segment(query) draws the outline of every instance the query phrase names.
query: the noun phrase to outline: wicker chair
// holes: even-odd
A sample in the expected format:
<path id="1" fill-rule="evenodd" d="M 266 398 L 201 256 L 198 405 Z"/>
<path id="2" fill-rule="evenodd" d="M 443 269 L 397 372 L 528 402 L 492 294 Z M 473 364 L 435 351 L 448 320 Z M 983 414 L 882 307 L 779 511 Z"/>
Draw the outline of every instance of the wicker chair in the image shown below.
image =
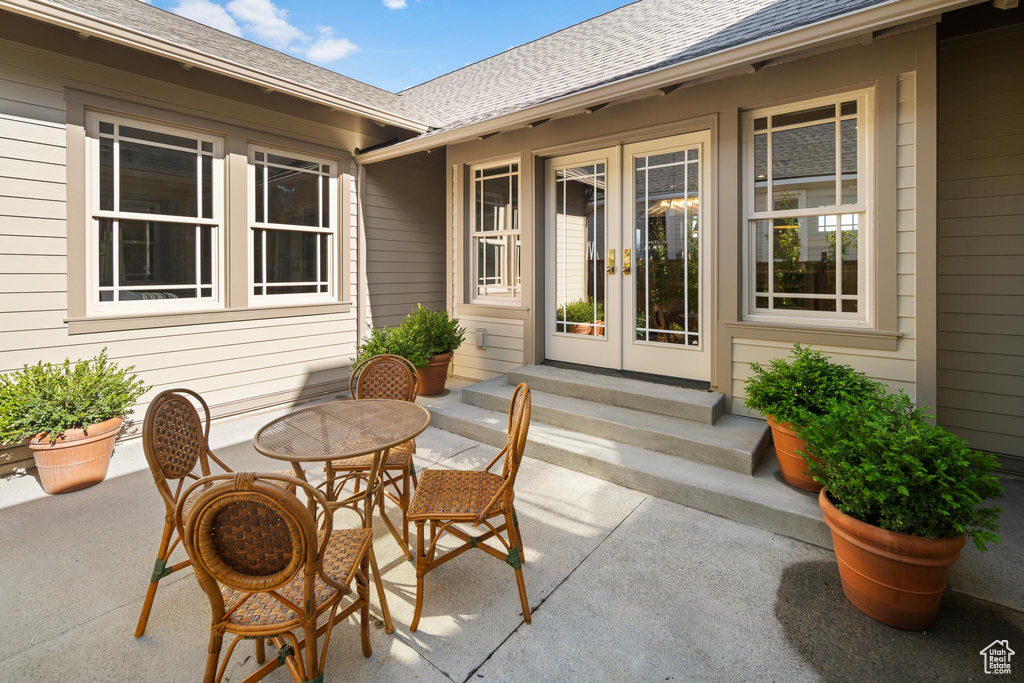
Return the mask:
<path id="1" fill-rule="evenodd" d="M 380 514 L 387 527 L 409 560 L 413 557 L 410 550 L 408 510 L 411 493 L 410 478 L 413 486 L 418 485 L 418 478 L 414 468 L 413 455 L 416 449 L 414 440 L 390 449 L 383 467 L 384 495 L 378 496 Z M 367 359 L 353 367 L 349 382 L 350 394 L 353 399 L 389 399 L 415 401 L 417 388 L 416 370 L 410 361 L 398 355 L 382 354 Z M 354 488 L 357 493 L 367 480 L 370 471 L 373 454 L 356 458 L 329 462 L 325 468 L 328 479 L 337 482 L 329 491 L 336 491 L 350 479 L 354 479 Z M 402 531 L 397 529 L 385 512 L 385 503 L 388 498 L 402 511 Z"/>
<path id="2" fill-rule="evenodd" d="M 235 473 L 205 477 L 192 485 L 177 505 L 174 522 L 194 567 L 195 574 L 210 602 L 212 614 L 204 683 L 220 682 L 235 648 L 241 639 L 256 639 L 259 669 L 244 680 L 257 681 L 284 664 L 297 683 L 323 680 L 323 667 L 334 626 L 359 610 L 363 656 L 372 654 L 369 636 L 369 552 L 373 531 L 363 527 L 334 531 L 331 514 L 324 514 L 318 526 L 316 513 L 329 510 L 326 497 L 313 486 L 297 478 L 274 474 Z M 277 656 L 266 662 L 264 643 L 268 638 L 277 649 Z M 225 633 L 234 635 L 222 663 L 220 657 Z M 351 594 L 351 581 L 356 580 L 356 594 L 341 610 L 342 597 Z M 309 506 L 286 487 L 302 488 Z M 191 510 L 185 509 L 192 498 Z"/>
<path id="3" fill-rule="evenodd" d="M 530 388 L 523 382 L 516 387 L 510 404 L 506 445 L 484 469 L 478 471 L 429 469 L 423 472 L 408 514 L 417 527 L 416 596 L 415 611 L 411 626 L 412 631 L 417 630 L 423 606 L 424 578 L 431 570 L 471 548 L 476 548 L 509 564 L 514 570 L 525 621 L 530 624 L 531 617 L 521 565 L 525 561 L 522 539 L 514 506 L 514 484 L 523 454 L 529 428 L 532 406 Z M 435 557 L 438 540 L 445 531 L 465 542 L 442 556 Z M 467 522 L 474 527 L 485 525 L 489 530 L 480 536 L 472 536 L 453 525 Z M 484 542 L 492 538 L 498 539 L 505 550 L 498 549 Z M 489 472 L 502 458 L 503 462 L 501 475 Z M 425 523 L 430 521 L 429 543 L 425 543 Z M 489 520 L 501 516 L 505 522 L 496 527 Z M 501 536 L 502 532 L 507 532 L 507 540 Z"/>
<path id="4" fill-rule="evenodd" d="M 169 566 L 167 562 L 181 539 L 174 537 L 174 515 L 186 481 L 211 475 L 210 459 L 226 473 L 233 471 L 209 449 L 208 441 L 211 419 L 209 407 L 200 395 L 191 390 L 179 388 L 162 392 L 155 397 L 147 410 L 142 433 L 144 451 L 158 491 L 165 504 L 165 524 L 150 582 L 135 634 L 136 639 L 144 635 L 160 579 L 191 565 L 191 560 L 185 559 Z M 204 412 L 204 422 L 189 397 L 199 403 Z M 186 514 L 193 501 L 186 497 Z M 274 474 L 292 475 L 291 470 Z M 171 482 L 176 482 L 175 489 L 171 490 Z"/>

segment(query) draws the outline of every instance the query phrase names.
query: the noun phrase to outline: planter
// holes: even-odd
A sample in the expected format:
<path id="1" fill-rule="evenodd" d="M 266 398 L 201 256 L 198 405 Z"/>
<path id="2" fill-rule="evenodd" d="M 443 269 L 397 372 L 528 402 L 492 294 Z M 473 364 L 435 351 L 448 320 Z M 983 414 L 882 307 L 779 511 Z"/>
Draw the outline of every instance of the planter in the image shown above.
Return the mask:
<path id="1" fill-rule="evenodd" d="M 90 426 L 86 429 L 69 429 L 55 442 L 51 443 L 47 435 L 39 435 L 31 439 L 28 445 L 33 454 L 43 491 L 50 494 L 66 493 L 83 489 L 101 482 L 106 476 L 115 441 L 124 419 L 117 417 Z"/>
<path id="2" fill-rule="evenodd" d="M 604 333 L 604 320 L 599 320 L 595 323 L 573 323 L 571 322 L 566 324 L 567 332 L 571 334 L 591 336 L 602 336 Z"/>
<path id="3" fill-rule="evenodd" d="M 801 455 L 796 452 L 798 450 L 806 452 L 806 447 L 803 441 L 792 428 L 792 423 L 778 423 L 769 415 L 767 420 L 772 430 L 775 448 L 782 476 L 786 482 L 795 487 L 815 493 L 822 489 L 822 485 L 816 482 L 806 472 L 806 462 Z"/>
<path id="4" fill-rule="evenodd" d="M 965 542 L 965 535 L 942 539 L 930 539 L 888 531 L 861 521 L 839 511 L 829 499 L 827 489 L 819 493 L 819 503 L 832 534 L 843 590 L 849 601 L 867 616 L 893 627 L 909 630 L 920 630 L 932 625 L 939 608 L 951 566 L 959 557 Z"/>
<path id="5" fill-rule="evenodd" d="M 444 390 L 450 361 L 452 357 L 452 352 L 434 355 L 427 366 L 417 371 L 418 386 L 417 393 L 422 396 L 432 396 L 441 394 Z"/>

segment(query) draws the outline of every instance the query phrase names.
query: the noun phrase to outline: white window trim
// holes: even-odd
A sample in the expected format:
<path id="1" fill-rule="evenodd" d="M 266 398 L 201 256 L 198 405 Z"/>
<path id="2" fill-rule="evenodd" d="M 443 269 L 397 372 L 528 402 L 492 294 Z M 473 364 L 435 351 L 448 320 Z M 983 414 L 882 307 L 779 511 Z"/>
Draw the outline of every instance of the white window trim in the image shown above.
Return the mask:
<path id="1" fill-rule="evenodd" d="M 496 167 L 516 165 L 517 169 L 514 175 L 518 178 L 517 187 L 517 209 L 521 211 L 522 201 L 522 174 L 521 159 L 516 156 L 472 165 L 469 170 L 470 196 L 469 217 L 467 238 L 467 248 L 469 252 L 468 277 L 470 289 L 469 300 L 470 304 L 506 308 L 522 308 L 521 263 L 520 270 L 519 295 L 513 297 L 476 295 L 477 282 L 476 213 L 477 186 L 476 171 L 496 168 Z M 520 214 L 519 229 L 491 231 L 479 234 L 494 237 L 513 235 L 519 235 L 521 252 L 523 235 L 522 230 L 522 217 Z"/>
<path id="2" fill-rule="evenodd" d="M 224 139 L 183 126 L 156 123 L 149 120 L 120 115 L 86 110 L 86 163 L 85 184 L 87 215 L 85 276 L 87 296 L 86 316 L 100 316 L 139 313 L 153 314 L 186 311 L 220 310 L 224 308 L 224 253 L 226 225 L 225 220 Z M 115 210 L 101 210 L 99 192 L 100 137 L 99 128 L 100 121 L 141 128 L 155 132 L 191 138 L 212 143 L 213 217 L 209 219 L 117 211 L 117 198 L 119 155 L 115 145 L 114 154 Z M 190 225 L 208 225 L 214 228 L 211 248 L 213 297 L 206 299 L 173 299 L 126 302 L 115 301 L 103 302 L 99 300 L 98 264 L 99 260 L 98 218 L 182 223 Z M 202 195 L 197 200 L 197 212 L 202 213 Z M 160 147 L 160 143 L 146 143 Z M 114 244 L 115 255 L 119 245 Z"/>
<path id="3" fill-rule="evenodd" d="M 248 150 L 246 203 L 247 207 L 247 297 L 252 307 L 275 307 L 291 305 L 334 303 L 339 300 L 338 265 L 340 251 L 339 172 L 340 165 L 338 160 L 312 155 L 305 152 L 253 143 L 249 143 Z M 287 157 L 330 167 L 328 205 L 330 228 L 326 231 L 321 227 L 289 225 L 264 222 L 257 223 L 255 219 L 255 156 L 257 152 Z M 327 255 L 328 291 L 296 294 L 255 294 L 254 233 L 256 229 L 314 232 L 312 233 L 329 235 Z M 264 183 L 264 201 L 267 195 L 268 185 Z"/>
<path id="4" fill-rule="evenodd" d="M 873 88 L 862 89 L 745 112 L 741 118 L 743 133 L 743 160 L 741 180 L 743 197 L 742 232 L 743 279 L 742 316 L 746 321 L 783 323 L 829 327 L 874 329 L 876 325 L 875 292 L 877 277 L 875 218 L 875 137 L 877 124 Z M 833 104 L 856 99 L 858 104 L 857 177 L 857 203 L 783 211 L 754 211 L 754 119 Z M 807 311 L 766 311 L 755 307 L 756 264 L 753 257 L 754 221 L 778 218 L 804 218 L 832 214 L 863 214 L 858 226 L 858 313 Z M 767 194 L 770 207 L 773 200 L 771 181 L 771 159 L 769 153 Z M 781 126 L 763 131 L 769 133 L 790 128 Z M 837 169 L 841 164 L 841 157 L 837 154 Z M 791 127 L 803 127 L 810 124 L 799 124 Z M 837 134 L 837 148 L 841 140 Z"/>

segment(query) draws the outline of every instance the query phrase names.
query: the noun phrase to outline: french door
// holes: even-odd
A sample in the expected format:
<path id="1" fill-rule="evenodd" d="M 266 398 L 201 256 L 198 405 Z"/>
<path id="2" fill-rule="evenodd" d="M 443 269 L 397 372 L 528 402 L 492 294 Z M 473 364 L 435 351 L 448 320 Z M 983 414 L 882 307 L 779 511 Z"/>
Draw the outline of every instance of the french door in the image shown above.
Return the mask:
<path id="1" fill-rule="evenodd" d="M 590 365 L 702 380 L 710 380 L 710 343 L 707 337 L 710 315 L 709 260 L 707 253 L 708 202 L 710 133 L 706 131 L 547 160 L 546 281 L 547 296 L 546 357 Z"/>

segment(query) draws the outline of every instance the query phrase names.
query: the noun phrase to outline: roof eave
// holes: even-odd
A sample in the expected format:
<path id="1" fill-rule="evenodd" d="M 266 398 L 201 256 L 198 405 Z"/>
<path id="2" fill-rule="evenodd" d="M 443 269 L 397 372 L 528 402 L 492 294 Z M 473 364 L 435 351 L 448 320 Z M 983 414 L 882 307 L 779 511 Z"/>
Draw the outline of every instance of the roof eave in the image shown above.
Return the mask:
<path id="1" fill-rule="evenodd" d="M 426 137 L 418 137 L 384 148 L 355 156 L 359 164 L 370 164 L 452 144 L 463 142 L 499 131 L 509 130 L 563 113 L 629 97 L 647 91 L 653 91 L 683 82 L 730 72 L 737 68 L 790 53 L 840 41 L 872 31 L 911 22 L 985 0 L 892 0 L 882 4 L 805 26 L 684 62 L 549 100 L 537 105 Z"/>
<path id="2" fill-rule="evenodd" d="M 0 0 L 0 9 L 71 30 L 89 37 L 95 37 L 176 61 L 190 67 L 196 67 L 277 92 L 320 104 L 326 107 L 369 119 L 382 124 L 391 125 L 420 134 L 430 129 L 431 124 L 318 90 L 266 72 L 178 44 L 70 9 L 35 0 Z"/>

